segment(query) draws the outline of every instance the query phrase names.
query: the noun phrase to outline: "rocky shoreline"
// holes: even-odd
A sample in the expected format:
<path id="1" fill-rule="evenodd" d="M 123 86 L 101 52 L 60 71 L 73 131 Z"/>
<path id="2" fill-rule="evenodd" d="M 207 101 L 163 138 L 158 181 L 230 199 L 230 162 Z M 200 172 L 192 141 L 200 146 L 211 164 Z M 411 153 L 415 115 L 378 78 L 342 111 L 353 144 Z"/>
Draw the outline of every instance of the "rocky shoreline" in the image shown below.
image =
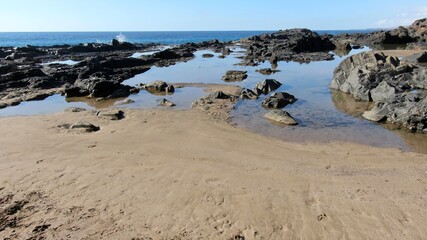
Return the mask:
<path id="1" fill-rule="evenodd" d="M 340 55 L 364 45 L 371 46 L 379 44 L 407 44 L 408 49 L 422 49 L 427 40 L 427 19 L 422 19 L 407 27 L 401 27 L 388 31 L 380 31 L 366 34 L 320 35 L 307 29 L 295 29 L 283 30 L 270 34 L 255 36 L 233 42 L 222 42 L 215 40 L 198 43 L 189 43 L 162 49 L 157 44 L 135 44 L 114 40 L 109 44 L 90 43 L 73 46 L 66 45 L 45 47 L 30 46 L 17 48 L 9 47 L 0 47 L 0 108 L 16 105 L 23 101 L 41 100 L 54 94 L 61 94 L 67 97 L 86 97 L 100 100 L 125 98 L 142 90 L 164 92 L 173 92 L 173 86 L 163 82 L 155 82 L 150 85 L 136 86 L 124 85 L 123 81 L 147 71 L 153 66 L 164 67 L 191 60 L 196 51 L 208 49 L 220 54 L 220 59 L 231 53 L 230 47 L 236 45 L 246 50 L 239 65 L 256 66 L 264 62 L 271 62 L 272 68 L 258 70 L 261 74 L 269 75 L 277 71 L 275 67 L 279 61 L 307 62 L 332 60 L 335 54 Z M 369 52 L 356 55 L 348 58 L 341 63 L 335 71 L 330 88 L 352 94 L 356 100 L 375 102 L 375 107 L 363 115 L 368 120 L 379 122 L 385 121 L 398 124 L 414 132 L 427 132 L 426 69 L 420 63 L 426 61 L 426 55 L 412 56 L 402 60 L 382 54 Z M 217 92 L 195 102 L 199 109 L 208 109 L 218 99 L 234 102 L 238 99 L 256 99 L 276 89 L 282 84 L 273 79 L 268 79 L 253 89 L 241 89 L 240 93 L 225 98 L 223 94 Z M 290 115 L 280 109 L 296 101 L 295 97 L 285 92 L 278 92 L 273 95 L 265 98 L 262 104 L 266 109 L 277 109 L 268 113 L 277 117 Z M 228 71 L 222 79 L 227 82 L 238 82 L 247 79 L 247 71 Z M 132 58 L 133 53 L 153 51 L 153 54 Z M 73 64 L 49 63 L 62 60 L 74 60 Z M 215 57 L 211 54 L 203 54 L 204 58 Z M 165 105 L 174 106 L 165 99 Z"/>

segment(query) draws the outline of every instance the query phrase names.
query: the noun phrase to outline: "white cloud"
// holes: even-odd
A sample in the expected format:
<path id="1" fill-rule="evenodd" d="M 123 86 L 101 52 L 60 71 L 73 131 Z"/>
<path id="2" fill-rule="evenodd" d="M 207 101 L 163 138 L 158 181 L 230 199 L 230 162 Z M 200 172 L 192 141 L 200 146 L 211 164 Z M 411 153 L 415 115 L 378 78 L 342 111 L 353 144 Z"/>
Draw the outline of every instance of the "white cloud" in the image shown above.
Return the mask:
<path id="1" fill-rule="evenodd" d="M 418 19 L 427 17 L 427 7 L 421 7 L 423 8 L 414 9 L 413 11 L 409 12 L 405 12 L 397 14 L 394 18 L 386 19 L 381 19 L 375 22 L 372 26 L 372 27 L 379 28 L 392 28 L 400 26 L 406 26 L 411 25 L 414 21 Z"/>
<path id="2" fill-rule="evenodd" d="M 427 7 L 423 7 L 416 11 L 416 16 L 424 18 L 425 17 L 427 17 Z"/>

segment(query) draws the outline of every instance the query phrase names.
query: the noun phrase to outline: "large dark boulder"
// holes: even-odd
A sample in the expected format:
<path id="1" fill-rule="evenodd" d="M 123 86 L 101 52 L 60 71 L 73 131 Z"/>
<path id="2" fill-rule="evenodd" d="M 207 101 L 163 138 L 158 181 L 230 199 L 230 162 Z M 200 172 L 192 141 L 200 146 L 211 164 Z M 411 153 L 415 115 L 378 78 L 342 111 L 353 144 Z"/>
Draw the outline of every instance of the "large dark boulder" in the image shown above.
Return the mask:
<path id="1" fill-rule="evenodd" d="M 278 109 L 283 108 L 288 105 L 291 104 L 295 103 L 297 100 L 294 96 L 285 92 L 278 92 L 264 99 L 262 103 L 262 106 L 266 108 L 273 108 Z"/>

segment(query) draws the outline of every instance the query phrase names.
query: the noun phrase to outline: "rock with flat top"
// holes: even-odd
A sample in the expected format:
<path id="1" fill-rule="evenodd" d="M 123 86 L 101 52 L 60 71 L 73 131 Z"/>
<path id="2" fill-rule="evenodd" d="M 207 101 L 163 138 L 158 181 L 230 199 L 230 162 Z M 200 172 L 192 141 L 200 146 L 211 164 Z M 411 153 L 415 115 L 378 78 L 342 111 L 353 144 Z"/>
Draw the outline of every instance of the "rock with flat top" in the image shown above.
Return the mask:
<path id="1" fill-rule="evenodd" d="M 266 118 L 277 123 L 285 125 L 298 125 L 298 122 L 287 112 L 282 110 L 274 109 L 275 110 L 271 110 L 266 114 L 263 116 Z"/>

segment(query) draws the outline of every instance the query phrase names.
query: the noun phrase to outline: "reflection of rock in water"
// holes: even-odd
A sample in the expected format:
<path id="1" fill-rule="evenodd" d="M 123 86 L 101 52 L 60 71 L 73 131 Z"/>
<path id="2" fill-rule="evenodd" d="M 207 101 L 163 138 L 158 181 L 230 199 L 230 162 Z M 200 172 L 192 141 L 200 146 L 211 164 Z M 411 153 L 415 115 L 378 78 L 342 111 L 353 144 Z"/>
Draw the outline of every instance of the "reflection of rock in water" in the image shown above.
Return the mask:
<path id="1" fill-rule="evenodd" d="M 332 51 L 338 56 L 341 57 L 347 56 L 350 53 L 351 49 L 340 49 L 338 48 Z"/>
<path id="2" fill-rule="evenodd" d="M 362 113 L 370 109 L 375 105 L 371 102 L 357 101 L 349 94 L 343 93 L 345 92 L 331 90 L 331 94 L 332 100 L 336 108 L 341 111 L 352 116 L 362 118 Z M 392 131 L 401 137 L 404 142 L 414 151 L 422 153 L 427 153 L 427 134 L 416 134 L 408 132 L 399 128 L 399 126 L 392 124 L 381 124 L 381 126 Z"/>
<path id="3" fill-rule="evenodd" d="M 94 98 L 82 97 L 72 97 L 70 98 L 66 98 L 66 101 L 70 103 L 71 102 L 83 102 L 87 104 L 92 107 L 97 108 L 95 109 L 108 108 L 114 106 L 115 102 L 120 101 L 125 99 L 127 98 L 121 98 L 102 100 Z"/>
<path id="4" fill-rule="evenodd" d="M 364 112 L 370 110 L 374 105 L 372 102 L 358 101 L 353 98 L 352 95 L 339 91 L 331 90 L 331 94 L 332 100 L 336 108 L 341 111 L 352 116 L 359 117 L 361 117 Z"/>

